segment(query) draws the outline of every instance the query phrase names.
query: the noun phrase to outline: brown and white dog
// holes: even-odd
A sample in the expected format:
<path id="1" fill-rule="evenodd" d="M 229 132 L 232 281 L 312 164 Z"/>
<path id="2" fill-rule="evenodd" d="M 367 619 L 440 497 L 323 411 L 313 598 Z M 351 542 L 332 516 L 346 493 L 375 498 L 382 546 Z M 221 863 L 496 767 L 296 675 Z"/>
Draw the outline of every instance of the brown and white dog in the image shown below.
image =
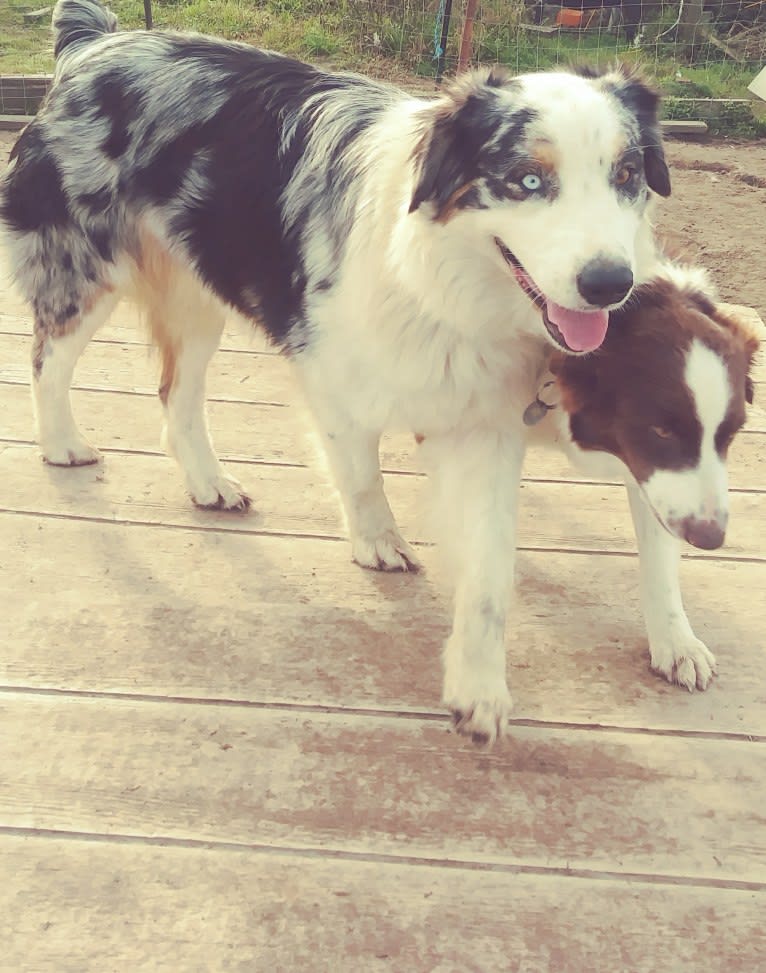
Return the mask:
<path id="1" fill-rule="evenodd" d="M 649 642 L 652 669 L 689 690 L 707 688 L 716 665 L 713 654 L 693 633 L 682 604 L 678 568 L 682 540 L 701 549 L 717 549 L 724 542 L 728 514 L 726 451 L 745 420 L 746 404 L 754 400 L 750 368 L 763 336 L 757 321 L 728 306 L 718 304 L 703 271 L 667 263 L 654 279 L 638 288 L 627 305 L 612 313 L 608 335 L 600 350 L 580 359 L 554 353 L 536 401 L 526 412 L 533 443 L 535 439 L 562 447 L 576 466 L 591 476 L 625 480 L 640 554 L 640 596 Z"/>

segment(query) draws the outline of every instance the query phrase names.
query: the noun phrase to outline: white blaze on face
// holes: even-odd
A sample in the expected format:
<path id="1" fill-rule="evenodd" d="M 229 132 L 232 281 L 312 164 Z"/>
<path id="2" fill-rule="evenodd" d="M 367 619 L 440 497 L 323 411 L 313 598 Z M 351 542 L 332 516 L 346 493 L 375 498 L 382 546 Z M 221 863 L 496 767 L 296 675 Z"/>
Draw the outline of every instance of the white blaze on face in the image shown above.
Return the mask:
<path id="1" fill-rule="evenodd" d="M 727 471 L 725 462 L 715 448 L 715 435 L 729 408 L 732 391 L 728 370 L 722 358 L 700 341 L 694 339 L 686 356 L 684 379 L 694 401 L 702 432 L 698 462 L 694 467 L 681 470 L 657 470 L 643 485 L 644 491 L 652 506 L 666 526 L 680 537 L 685 537 L 690 525 L 703 523 L 716 525 L 725 531 L 728 514 Z"/>
<path id="2" fill-rule="evenodd" d="M 637 276 L 636 250 L 645 207 L 644 194 L 630 200 L 613 185 L 613 170 L 629 146 L 625 112 L 616 98 L 590 80 L 561 73 L 522 76 L 523 90 L 535 112 L 535 117 L 525 128 L 524 137 L 533 153 L 536 146 L 545 145 L 555 163 L 556 197 L 550 200 L 531 198 L 503 209 L 494 208 L 486 213 L 486 221 L 493 224 L 493 234 L 515 255 L 545 297 L 564 308 L 587 311 L 592 307 L 578 290 L 577 276 L 588 262 L 599 259 L 626 265 Z"/>

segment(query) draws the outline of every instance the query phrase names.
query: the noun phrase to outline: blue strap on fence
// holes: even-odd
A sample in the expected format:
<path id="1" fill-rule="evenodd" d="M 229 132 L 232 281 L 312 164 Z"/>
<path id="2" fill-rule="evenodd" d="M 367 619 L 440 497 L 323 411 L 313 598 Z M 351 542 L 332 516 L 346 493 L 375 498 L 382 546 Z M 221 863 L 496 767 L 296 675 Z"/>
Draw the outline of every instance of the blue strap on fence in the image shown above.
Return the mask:
<path id="1" fill-rule="evenodd" d="M 445 52 L 441 45 L 442 35 L 442 30 L 445 14 L 447 0 L 440 0 L 435 23 L 434 32 L 434 53 L 433 60 L 438 60 L 443 57 Z"/>

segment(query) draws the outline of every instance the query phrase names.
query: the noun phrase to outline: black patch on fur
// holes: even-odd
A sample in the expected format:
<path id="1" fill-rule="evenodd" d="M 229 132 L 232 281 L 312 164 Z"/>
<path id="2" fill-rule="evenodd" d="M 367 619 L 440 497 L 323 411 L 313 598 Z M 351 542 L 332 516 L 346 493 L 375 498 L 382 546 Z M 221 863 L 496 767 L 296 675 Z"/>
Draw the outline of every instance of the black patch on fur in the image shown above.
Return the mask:
<path id="1" fill-rule="evenodd" d="M 508 187 L 504 179 L 497 178 L 487 175 L 484 179 L 484 183 L 492 197 L 499 201 L 509 198 Z"/>
<path id="2" fill-rule="evenodd" d="M 102 259 L 108 262 L 112 260 L 113 254 L 113 234 L 112 227 L 101 219 L 96 219 L 87 227 L 87 235 L 89 240 Z"/>
<path id="3" fill-rule="evenodd" d="M 754 401 L 754 383 L 751 377 L 748 375 L 745 380 L 745 399 L 748 404 L 752 405 Z"/>
<path id="4" fill-rule="evenodd" d="M 487 205 L 481 202 L 478 187 L 472 186 L 464 193 L 458 199 L 455 204 L 457 209 L 488 209 Z"/>
<path id="5" fill-rule="evenodd" d="M 604 72 L 600 69 L 593 65 L 585 63 L 573 63 L 569 68 L 570 72 L 575 75 L 587 79 L 594 79 L 603 76 Z"/>
<path id="6" fill-rule="evenodd" d="M 137 170 L 133 177 L 130 193 L 140 201 L 161 205 L 177 195 L 196 153 L 208 143 L 211 136 L 210 123 L 199 123 L 182 132 L 171 141 L 164 143 L 144 167 Z"/>
<path id="7" fill-rule="evenodd" d="M 55 314 L 55 323 L 60 327 L 64 325 L 79 313 L 79 309 L 77 305 L 73 303 L 71 303 Z"/>
<path id="8" fill-rule="evenodd" d="M 77 203 L 84 208 L 92 210 L 95 212 L 100 213 L 109 207 L 112 201 L 112 192 L 105 188 L 95 192 L 82 194 L 77 197 Z"/>
<path id="9" fill-rule="evenodd" d="M 614 86 L 610 86 L 612 92 L 637 119 L 639 130 L 640 147 L 643 151 L 644 167 L 647 182 L 650 188 L 660 196 L 667 197 L 671 192 L 670 176 L 665 159 L 658 116 L 660 95 L 637 75 L 625 73 L 622 82 Z"/>
<path id="10" fill-rule="evenodd" d="M 71 220 L 59 169 L 38 128 L 33 121 L 22 133 L 11 154 L 11 160 L 16 160 L 16 165 L 9 173 L 0 198 L 0 217 L 18 232 L 32 232 L 65 225 Z"/>
<path id="11" fill-rule="evenodd" d="M 224 300 L 251 318 L 257 316 L 275 342 L 293 348 L 292 333 L 299 329 L 303 315 L 307 278 L 302 255 L 302 232 L 316 207 L 328 208 L 327 227 L 332 228 L 332 208 L 348 191 L 347 181 L 354 177 L 340 157 L 385 108 L 385 100 L 361 99 L 352 122 L 305 185 L 305 215 L 299 214 L 291 229 L 285 227 L 281 201 L 302 161 L 315 121 L 304 113 L 287 148 L 282 143 L 284 122 L 313 95 L 360 86 L 373 90 L 375 85 L 353 77 L 326 74 L 304 64 L 267 53 L 205 39 L 182 40 L 171 51 L 171 59 L 198 60 L 202 78 L 223 82 L 230 93 L 222 107 L 209 119 L 194 122 L 193 105 L 188 126 L 151 154 L 142 141 L 136 147 L 136 157 L 148 159 L 125 188 L 138 204 L 168 204 L 175 214 L 170 227 L 171 234 L 183 241 L 202 279 Z M 208 188 L 202 196 L 176 205 L 177 194 L 192 166 L 203 175 Z M 347 236 L 347 226 L 335 242 L 339 254 Z"/>
<path id="12" fill-rule="evenodd" d="M 100 115 L 110 122 L 110 131 L 102 146 L 104 152 L 110 159 L 117 159 L 125 152 L 130 143 L 130 126 L 141 110 L 142 98 L 141 93 L 131 89 L 117 74 L 97 78 L 93 85 L 93 95 Z"/>
<path id="13" fill-rule="evenodd" d="M 417 210 L 424 201 L 434 202 L 438 216 L 456 191 L 480 176 L 495 172 L 503 163 L 512 161 L 514 148 L 522 138 L 526 127 L 537 114 L 531 109 L 521 108 L 509 115 L 504 104 L 500 102 L 493 87 L 482 86 L 462 101 L 438 105 L 433 121 L 424 131 L 415 152 L 416 185 L 409 209 L 410 213 Z M 504 130 L 495 144 L 488 145 L 500 128 Z"/>

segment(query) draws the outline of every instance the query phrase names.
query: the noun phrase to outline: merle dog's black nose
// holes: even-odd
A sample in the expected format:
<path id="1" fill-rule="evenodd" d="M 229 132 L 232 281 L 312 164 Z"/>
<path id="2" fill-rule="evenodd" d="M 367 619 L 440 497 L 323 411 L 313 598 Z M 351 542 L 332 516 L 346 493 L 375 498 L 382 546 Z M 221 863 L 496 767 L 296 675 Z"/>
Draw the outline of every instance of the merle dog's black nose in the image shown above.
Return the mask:
<path id="1" fill-rule="evenodd" d="M 627 296 L 633 284 L 633 273 L 627 264 L 615 262 L 600 258 L 589 261 L 577 276 L 577 285 L 579 293 L 591 305 L 601 307 L 620 302 Z"/>

